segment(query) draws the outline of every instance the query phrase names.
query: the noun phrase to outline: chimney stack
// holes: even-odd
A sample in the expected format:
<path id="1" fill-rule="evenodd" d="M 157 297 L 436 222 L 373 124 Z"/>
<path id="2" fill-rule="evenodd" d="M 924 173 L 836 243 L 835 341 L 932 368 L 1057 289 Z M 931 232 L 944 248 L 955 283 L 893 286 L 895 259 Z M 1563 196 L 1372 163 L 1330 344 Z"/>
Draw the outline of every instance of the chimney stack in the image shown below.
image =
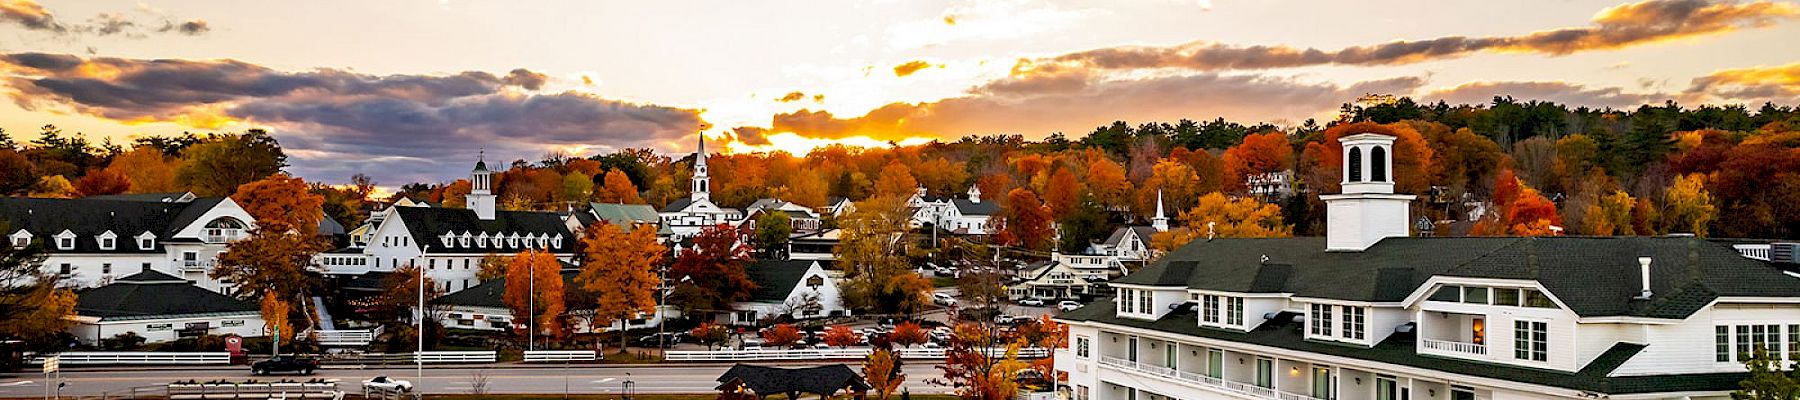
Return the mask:
<path id="1" fill-rule="evenodd" d="M 1648 299 L 1652 297 L 1651 282 L 1651 265 L 1653 261 L 1652 257 L 1644 256 L 1637 258 L 1640 265 L 1641 291 L 1638 299 Z"/>

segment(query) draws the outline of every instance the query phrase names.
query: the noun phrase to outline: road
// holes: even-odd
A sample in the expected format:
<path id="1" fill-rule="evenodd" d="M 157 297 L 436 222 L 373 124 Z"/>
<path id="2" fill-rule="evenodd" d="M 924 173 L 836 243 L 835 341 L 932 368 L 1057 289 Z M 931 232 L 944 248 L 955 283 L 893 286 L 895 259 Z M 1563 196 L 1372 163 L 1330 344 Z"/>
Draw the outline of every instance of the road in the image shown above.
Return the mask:
<path id="1" fill-rule="evenodd" d="M 135 370 L 65 371 L 61 377 L 66 384 L 61 396 L 97 396 L 103 393 L 116 396 L 140 387 L 140 394 L 151 393 L 161 396 L 161 386 L 180 379 L 205 381 L 221 379 L 240 381 L 253 378 L 265 381 L 284 378 L 303 380 L 314 378 L 335 379 L 346 393 L 360 393 L 360 381 L 379 375 L 412 381 L 416 388 L 426 394 L 469 394 L 478 374 L 485 377 L 488 383 L 488 394 L 544 394 L 563 393 L 566 387 L 569 393 L 596 394 L 619 393 L 622 381 L 634 380 L 637 393 L 709 393 L 717 385 L 716 378 L 732 365 L 725 364 L 675 366 L 629 366 L 625 365 L 552 367 L 448 367 L 426 368 L 423 379 L 411 368 L 373 369 L 330 369 L 318 371 L 315 376 L 275 377 L 250 376 L 245 368 L 204 368 L 192 369 L 148 368 Z M 0 374 L 0 398 L 40 398 L 46 393 L 42 374 Z M 933 364 L 913 363 L 903 367 L 907 377 L 904 386 L 914 393 L 948 393 L 949 387 L 928 384 L 926 380 L 942 377 Z M 860 370 L 859 363 L 851 367 Z"/>

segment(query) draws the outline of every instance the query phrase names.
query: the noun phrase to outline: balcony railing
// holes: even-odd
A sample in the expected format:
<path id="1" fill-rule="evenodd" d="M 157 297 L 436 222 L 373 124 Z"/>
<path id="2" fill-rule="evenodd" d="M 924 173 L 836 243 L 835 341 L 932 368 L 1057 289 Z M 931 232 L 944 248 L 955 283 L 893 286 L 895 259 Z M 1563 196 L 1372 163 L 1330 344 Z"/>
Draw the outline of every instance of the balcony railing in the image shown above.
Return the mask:
<path id="1" fill-rule="evenodd" d="M 217 261 L 212 259 L 206 260 L 183 260 L 180 265 L 180 270 L 185 271 L 205 271 L 209 270 L 216 265 Z"/>
<path id="2" fill-rule="evenodd" d="M 202 234 L 202 240 L 206 243 L 212 244 L 225 243 L 242 239 L 245 235 L 243 229 L 227 228 L 206 228 Z"/>
<path id="3" fill-rule="evenodd" d="M 1284 400 L 1317 400 L 1314 396 L 1280 391 L 1250 384 L 1226 380 L 1192 372 L 1177 370 L 1158 365 L 1140 362 L 1135 362 L 1114 357 L 1101 357 L 1100 365 L 1147 374 L 1233 393 L 1256 397 Z"/>
<path id="4" fill-rule="evenodd" d="M 1487 355 L 1487 349 L 1484 344 L 1428 339 L 1421 339 L 1421 344 L 1424 349 L 1456 353 L 1475 355 Z"/>

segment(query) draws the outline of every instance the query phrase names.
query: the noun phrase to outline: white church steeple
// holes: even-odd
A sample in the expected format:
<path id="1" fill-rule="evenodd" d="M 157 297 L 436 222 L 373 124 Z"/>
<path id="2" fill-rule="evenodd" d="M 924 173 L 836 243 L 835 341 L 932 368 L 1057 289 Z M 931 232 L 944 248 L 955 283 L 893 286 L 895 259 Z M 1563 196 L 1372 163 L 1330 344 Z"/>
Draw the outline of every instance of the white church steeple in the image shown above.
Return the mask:
<path id="1" fill-rule="evenodd" d="M 1160 188 L 1157 193 L 1156 215 L 1152 220 L 1152 227 L 1160 232 L 1166 232 L 1169 228 L 1168 224 L 1169 220 L 1166 216 L 1164 211 L 1163 194 Z"/>
<path id="2" fill-rule="evenodd" d="M 1392 154 L 1395 137 L 1377 133 L 1360 133 L 1339 138 L 1343 151 L 1341 194 L 1319 196 L 1327 205 L 1327 251 L 1364 251 L 1384 238 L 1409 236 L 1410 218 L 1409 203 L 1417 196 L 1394 193 Z"/>
<path id="3" fill-rule="evenodd" d="M 710 197 L 710 180 L 708 176 L 707 164 L 707 155 L 705 149 L 705 139 L 703 134 L 697 134 L 699 143 L 694 166 L 694 173 L 692 179 L 691 198 L 693 202 L 707 201 Z"/>
<path id="4" fill-rule="evenodd" d="M 478 218 L 482 220 L 493 220 L 495 216 L 495 197 L 492 193 L 492 172 L 485 166 L 485 151 L 482 151 L 478 157 L 478 161 L 471 174 L 470 183 L 470 192 L 465 198 L 465 206 L 474 211 Z"/>

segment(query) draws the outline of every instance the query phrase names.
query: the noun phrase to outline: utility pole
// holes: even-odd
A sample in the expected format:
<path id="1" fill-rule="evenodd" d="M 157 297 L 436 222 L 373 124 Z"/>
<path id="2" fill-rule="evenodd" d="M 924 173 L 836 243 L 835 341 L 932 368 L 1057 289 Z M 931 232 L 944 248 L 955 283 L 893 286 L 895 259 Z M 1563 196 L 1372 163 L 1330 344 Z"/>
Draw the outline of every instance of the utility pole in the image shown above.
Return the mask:
<path id="1" fill-rule="evenodd" d="M 535 350 L 535 331 L 537 328 L 535 324 L 535 318 L 537 310 L 535 308 L 535 298 L 537 294 L 535 291 L 535 265 L 531 262 L 535 257 L 535 253 L 528 250 L 527 254 L 528 284 L 528 351 Z"/>
<path id="2" fill-rule="evenodd" d="M 426 279 L 424 270 L 418 270 L 415 265 L 414 269 L 418 275 L 418 304 L 415 317 L 417 342 L 417 349 L 415 353 L 415 360 L 417 376 L 419 379 L 423 377 L 422 359 L 424 348 L 425 333 L 423 329 L 423 324 L 426 312 L 425 307 L 425 289 Z"/>

